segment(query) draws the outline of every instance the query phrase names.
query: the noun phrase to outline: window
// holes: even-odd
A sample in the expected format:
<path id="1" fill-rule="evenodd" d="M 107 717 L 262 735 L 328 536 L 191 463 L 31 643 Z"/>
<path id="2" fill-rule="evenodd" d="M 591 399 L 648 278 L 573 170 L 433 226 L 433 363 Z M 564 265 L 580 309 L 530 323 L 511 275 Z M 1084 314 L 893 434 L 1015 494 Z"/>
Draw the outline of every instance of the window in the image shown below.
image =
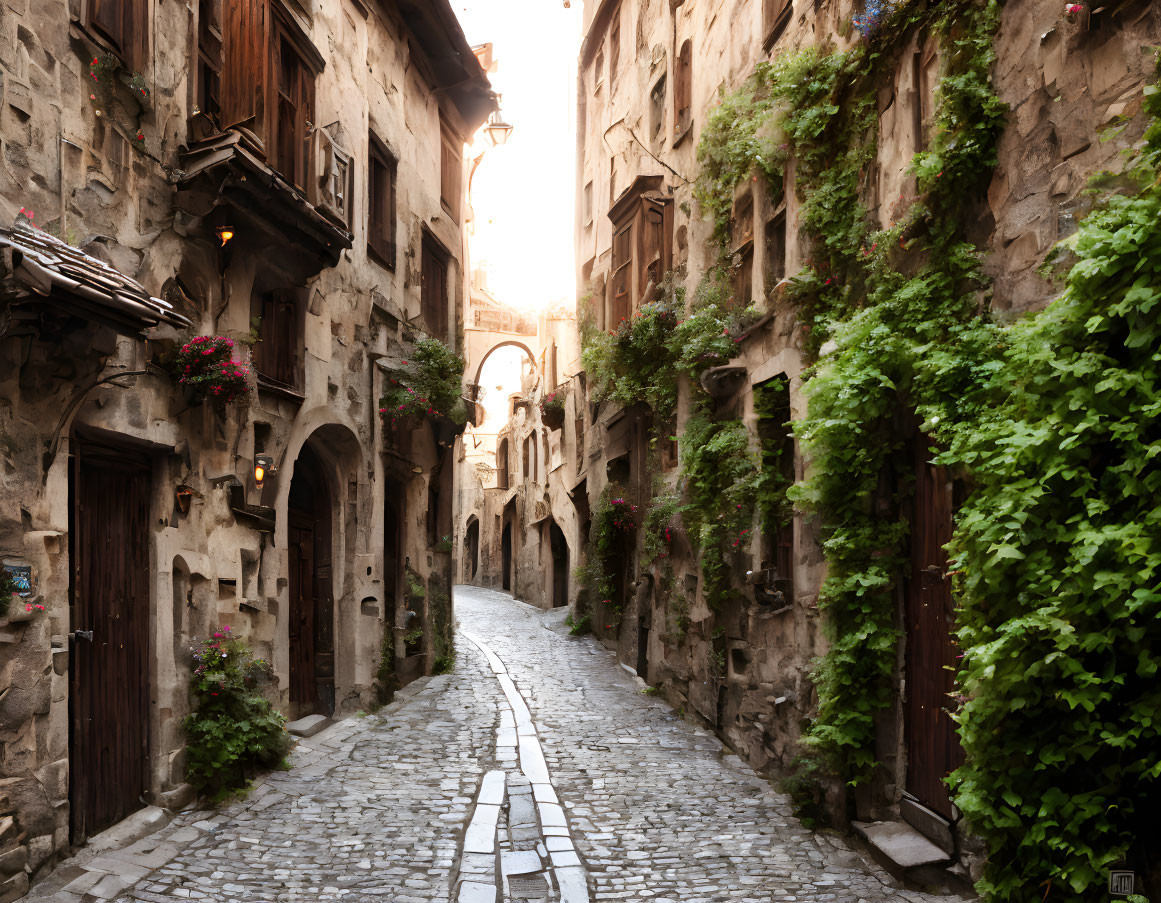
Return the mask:
<path id="1" fill-rule="evenodd" d="M 446 341 L 448 330 L 448 255 L 431 236 L 425 235 L 423 239 L 422 254 L 422 277 L 421 294 L 422 316 L 430 336 Z"/>
<path id="2" fill-rule="evenodd" d="M 276 150 L 273 162 L 276 169 L 289 181 L 303 189 L 308 185 L 310 170 L 311 125 L 313 121 L 314 73 L 310 71 L 290 40 L 285 36 L 281 36 L 276 45 L 277 53 L 275 71 L 277 75 L 276 117 L 273 143 Z"/>
<path id="3" fill-rule="evenodd" d="M 508 439 L 504 438 L 499 441 L 496 456 L 497 480 L 497 488 L 506 491 L 509 487 Z"/>
<path id="4" fill-rule="evenodd" d="M 792 16 L 792 0 L 763 0 L 763 33 L 765 37 L 764 44 L 766 51 L 771 48 L 784 31 Z"/>
<path id="5" fill-rule="evenodd" d="M 651 90 L 650 101 L 650 134 L 651 140 L 656 140 L 661 136 L 664 125 L 665 113 L 666 78 L 663 74 Z"/>
<path id="6" fill-rule="evenodd" d="M 324 64 L 321 56 L 282 4 L 263 0 L 199 0 L 198 67 L 198 106 L 223 128 L 245 127 L 262 143 L 268 162 L 288 180 L 305 191 L 311 185 L 315 167 L 309 123 L 314 123 L 314 80 Z"/>
<path id="7" fill-rule="evenodd" d="M 660 194 L 661 176 L 643 176 L 638 178 L 609 212 L 613 227 L 612 267 L 610 295 L 611 309 L 607 328 L 616 329 L 622 319 L 628 319 L 638 306 L 649 299 L 650 287 L 658 286 L 672 266 L 672 202 Z"/>
<path id="8" fill-rule="evenodd" d="M 682 45 L 679 56 L 676 62 L 676 70 L 674 92 L 674 107 L 675 111 L 674 128 L 675 142 L 680 140 L 689 131 L 692 124 L 692 44 L 690 40 L 686 40 Z"/>
<path id="9" fill-rule="evenodd" d="M 915 93 L 915 99 L 912 105 L 914 119 L 913 128 L 916 152 L 922 151 L 929 143 L 931 126 L 935 112 L 935 97 L 938 78 L 938 63 L 937 48 L 935 42 L 929 38 L 920 41 L 920 45 L 912 57 L 912 76 Z"/>
<path id="10" fill-rule="evenodd" d="M 586 226 L 591 225 L 594 219 L 593 208 L 593 183 L 591 180 L 584 186 L 583 203 L 583 208 L 584 222 Z"/>
<path id="11" fill-rule="evenodd" d="M 149 61 L 149 0 L 88 0 L 86 22 L 87 26 L 94 32 L 121 58 L 126 70 L 135 72 L 147 70 Z"/>
<path id="12" fill-rule="evenodd" d="M 389 269 L 394 270 L 396 263 L 396 188 L 397 162 L 380 139 L 372 133 L 369 141 L 367 246 L 369 254 Z"/>
<path id="13" fill-rule="evenodd" d="M 252 307 L 253 315 L 260 318 L 258 331 L 259 339 L 253 348 L 252 361 L 261 382 L 283 388 L 298 389 L 302 387 L 300 350 L 302 343 L 302 313 L 295 293 L 290 291 L 271 291 L 260 295 Z"/>
<path id="14" fill-rule="evenodd" d="M 788 486 L 795 481 L 795 446 L 793 434 L 789 425 L 791 418 L 789 380 L 782 375 L 755 387 L 754 402 L 757 419 L 763 471 L 780 475 L 784 485 Z M 787 599 L 792 598 L 794 561 L 792 508 L 784 496 L 772 500 L 770 507 L 760 512 L 762 534 L 761 551 L 761 568 L 768 573 L 767 586 L 782 591 Z"/>
<path id="15" fill-rule="evenodd" d="M 743 307 L 749 306 L 753 299 L 753 270 L 754 248 L 753 235 L 754 229 L 753 200 L 751 193 L 747 193 L 736 201 L 732 225 L 732 241 L 734 258 L 733 279 L 733 296 L 735 303 Z"/>
<path id="16" fill-rule="evenodd" d="M 199 0 L 197 90 L 197 108 L 215 122 L 221 122 L 221 70 L 223 35 L 222 30 L 222 0 Z"/>
<path id="17" fill-rule="evenodd" d="M 318 142 L 319 160 L 317 166 L 320 174 L 318 202 L 321 209 L 332 214 L 349 232 L 353 229 L 354 170 L 351 155 L 336 144 L 329 132 L 324 128 L 314 132 Z"/>
<path id="18" fill-rule="evenodd" d="M 621 12 L 619 7 L 613 14 L 613 19 L 610 31 L 609 42 L 609 74 L 610 96 L 615 86 L 620 54 L 620 24 Z"/>
<path id="19" fill-rule="evenodd" d="M 462 166 L 462 154 L 463 142 L 459 140 L 448 124 L 441 119 L 441 203 L 457 224 L 460 218 Z"/>
<path id="20" fill-rule="evenodd" d="M 524 438 L 522 449 L 523 451 L 522 466 L 522 478 L 527 482 L 532 478 L 531 469 L 531 453 L 530 449 L 532 436 Z"/>
<path id="21" fill-rule="evenodd" d="M 776 201 L 773 214 L 767 222 L 765 229 L 765 259 L 764 264 L 765 272 L 764 287 L 768 294 L 786 275 L 786 256 L 787 244 L 786 231 L 787 225 L 785 192 L 783 192 Z"/>

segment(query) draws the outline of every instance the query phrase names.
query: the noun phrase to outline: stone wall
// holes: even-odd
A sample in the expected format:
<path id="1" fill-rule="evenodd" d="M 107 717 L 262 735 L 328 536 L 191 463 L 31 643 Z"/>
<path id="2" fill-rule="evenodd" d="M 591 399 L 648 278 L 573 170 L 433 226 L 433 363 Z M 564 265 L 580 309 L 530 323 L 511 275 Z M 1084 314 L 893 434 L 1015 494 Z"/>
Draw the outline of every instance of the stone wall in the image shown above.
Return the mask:
<path id="1" fill-rule="evenodd" d="M 274 665 L 273 697 L 290 715 L 305 710 L 290 699 L 288 503 L 297 465 L 308 459 L 328 498 L 329 538 L 334 619 L 333 712 L 343 715 L 375 705 L 374 681 L 398 669 L 397 682 L 429 670 L 452 620 L 447 606 L 424 606 L 424 637 L 410 662 L 403 643 L 404 561 L 439 595 L 452 581 L 450 554 L 429 539 L 428 507 L 450 533 L 452 439 L 423 424 L 401 446 L 384 441 L 377 403 L 388 379 L 377 361 L 403 357 L 422 331 L 420 246 L 435 240 L 447 256 L 447 332 L 437 337 L 460 348 L 465 265 L 462 227 L 440 198 L 441 115 L 467 137 L 481 121 L 480 108 L 454 100 L 443 84 L 439 50 L 415 39 L 395 5 L 332 0 L 285 8 L 326 62 L 315 82 L 315 124 L 352 155 L 353 219 L 320 229 L 348 237 L 349 250 L 317 246 L 313 261 L 269 209 L 281 204 L 298 211 L 299 223 L 322 223 L 320 183 L 292 192 L 271 184 L 251 217 L 225 208 L 197 209 L 178 189 L 197 117 L 194 69 L 198 5 L 149 1 L 150 33 L 145 102 L 134 100 L 135 86 L 95 81 L 91 62 L 106 51 L 82 19 L 78 0 L 22 0 L 0 5 L 0 222 L 10 222 L 23 207 L 38 226 L 121 270 L 194 323 L 188 333 L 153 329 L 147 341 L 80 323 L 65 336 L 8 337 L 0 302 L 0 551 L 4 564 L 30 567 L 39 611 L 15 610 L 0 626 L 0 901 L 13 899 L 85 838 L 70 831 L 69 702 L 72 496 L 71 458 L 82 435 L 144 450 L 150 463 L 149 530 L 137 539 L 149 569 L 148 669 L 149 801 L 168 806 L 187 800 L 181 722 L 189 710 L 189 647 L 195 637 L 227 624 Z M 245 361 L 262 333 L 251 298 L 283 287 L 299 300 L 299 386 L 258 386 L 245 406 L 191 406 L 154 362 L 191 334 L 228 335 Z M 391 270 L 367 255 L 369 132 L 374 132 L 398 161 L 396 264 Z M 384 527 L 388 504 L 398 508 L 397 554 L 385 554 Z M 263 486 L 255 485 L 254 461 L 261 452 L 275 461 Z M 93 387 L 99 377 L 140 369 L 149 373 Z M 217 231 L 225 214 L 234 236 L 224 247 Z M 474 79 L 485 99 L 488 85 L 481 71 Z"/>
<path id="2" fill-rule="evenodd" d="M 711 223 L 694 196 L 700 135 L 720 91 L 738 87 L 760 62 L 809 46 L 843 49 L 860 38 L 851 25 L 854 5 L 842 1 L 793 5 L 788 20 L 772 32 L 765 26 L 762 0 L 695 0 L 666 4 L 650 0 L 587 0 L 578 82 L 576 249 L 578 295 L 590 302 L 597 328 L 614 330 L 612 209 L 639 177 L 656 177 L 656 196 L 672 209 L 672 271 L 689 298 L 719 257 Z M 1055 243 L 1071 233 L 1090 202 L 1083 192 L 1090 175 L 1122 166 L 1122 151 L 1141 137 L 1141 89 L 1150 76 L 1161 19 L 1154 5 L 1139 2 L 1092 11 L 1071 22 L 1058 2 L 1031 0 L 1005 4 L 997 42 L 996 87 L 1011 111 L 994 177 L 969 232 L 987 251 L 985 269 L 994 281 L 993 311 L 1003 318 L 1045 306 L 1056 289 L 1038 273 Z M 687 538 L 677 533 L 665 568 L 637 566 L 639 546 L 626 554 L 624 607 L 620 615 L 591 599 L 597 634 L 675 705 L 711 726 L 753 765 L 783 772 L 793 765 L 803 724 L 818 702 L 810 678 L 811 660 L 826 650 L 817 603 L 825 567 L 815 524 L 796 514 L 793 531 L 793 584 L 785 607 L 761 606 L 740 574 L 758 567 L 760 532 L 738 554 L 736 600 L 715 615 L 706 604 L 698 557 Z M 751 293 L 763 319 L 738 348 L 745 379 L 728 404 L 757 437 L 754 388 L 777 376 L 788 380 L 792 418 L 803 416 L 804 335 L 777 279 L 767 279 L 767 248 L 759 230 L 776 212 L 767 180 L 757 174 L 735 191 L 735 211 L 752 202 L 754 229 Z M 879 87 L 880 142 L 866 202 L 873 218 L 888 227 L 915 191 L 910 163 L 924 136 L 915 132 L 930 107 L 939 62 L 926 35 L 911 34 L 893 79 Z M 657 460 L 654 444 L 666 440 L 645 410 L 590 403 L 583 406 L 585 455 L 574 462 L 594 507 L 609 480 L 627 481 L 638 499 L 681 491 L 677 461 Z M 884 718 L 877 747 L 883 766 L 875 793 L 851 802 L 862 817 L 890 817 L 896 810 L 906 770 L 901 704 Z M 799 198 L 786 191 L 785 275 L 801 269 L 807 244 L 797 228 Z M 674 92 L 682 75 L 682 46 L 691 43 L 690 119 L 679 118 Z M 681 385 L 676 433 L 689 417 L 688 386 Z M 798 456 L 794 468 L 799 480 L 811 463 Z M 793 160 L 785 170 L 788 186 L 794 179 Z M 903 694 L 901 653 L 898 696 Z"/>

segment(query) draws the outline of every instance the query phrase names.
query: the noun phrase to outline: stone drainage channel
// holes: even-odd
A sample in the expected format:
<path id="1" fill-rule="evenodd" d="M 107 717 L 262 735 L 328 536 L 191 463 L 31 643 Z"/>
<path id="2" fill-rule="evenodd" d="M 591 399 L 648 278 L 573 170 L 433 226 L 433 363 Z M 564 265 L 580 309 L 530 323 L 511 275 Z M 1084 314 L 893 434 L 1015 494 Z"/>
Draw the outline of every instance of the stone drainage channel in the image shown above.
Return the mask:
<path id="1" fill-rule="evenodd" d="M 529 709 L 500 658 L 478 637 L 465 633 L 461 634 L 484 654 L 502 689 L 509 706 L 502 710 L 496 745 L 496 758 L 500 768 L 484 774 L 472 817 L 465 833 L 453 903 L 494 903 L 498 901 L 537 901 L 567 903 L 589 903 L 587 874 L 573 844 L 565 813 L 556 793 Z"/>

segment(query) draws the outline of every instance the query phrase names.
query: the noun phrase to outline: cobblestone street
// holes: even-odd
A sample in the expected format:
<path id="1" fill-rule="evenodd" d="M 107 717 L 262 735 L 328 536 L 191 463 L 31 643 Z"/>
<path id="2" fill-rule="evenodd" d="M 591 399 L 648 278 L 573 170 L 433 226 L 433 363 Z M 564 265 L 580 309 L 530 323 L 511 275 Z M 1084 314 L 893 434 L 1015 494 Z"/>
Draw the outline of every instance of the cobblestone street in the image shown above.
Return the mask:
<path id="1" fill-rule="evenodd" d="M 819 901 L 940 900 L 902 889 L 834 833 L 815 834 L 798 824 L 784 798 L 705 732 L 682 722 L 666 704 L 638 694 L 638 684 L 592 639 L 575 640 L 544 628 L 548 615 L 494 591 L 459 586 L 456 591 L 458 661 L 455 673 L 421 682 L 377 714 L 346 719 L 296 747 L 290 771 L 271 774 L 243 800 L 216 812 L 183 813 L 162 830 L 121 851 L 86 850 L 28 898 L 73 903 L 81 900 L 360 901 L 485 903 L 498 900 L 609 901 Z"/>

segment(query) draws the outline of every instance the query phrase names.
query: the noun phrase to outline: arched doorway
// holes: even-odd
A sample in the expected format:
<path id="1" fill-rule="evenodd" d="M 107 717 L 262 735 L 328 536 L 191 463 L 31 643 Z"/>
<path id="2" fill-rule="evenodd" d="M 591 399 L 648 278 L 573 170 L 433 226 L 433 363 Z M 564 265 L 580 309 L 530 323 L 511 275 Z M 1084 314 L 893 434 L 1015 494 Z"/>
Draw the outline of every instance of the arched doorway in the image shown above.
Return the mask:
<path id="1" fill-rule="evenodd" d="M 502 568 L 502 588 L 506 591 L 511 591 L 512 587 L 512 530 L 511 523 L 506 521 L 503 526 L 501 542 Z"/>
<path id="2" fill-rule="evenodd" d="M 299 717 L 315 713 L 332 715 L 335 706 L 334 618 L 332 551 L 331 496 L 322 463 L 309 445 L 304 445 L 295 463 L 288 501 L 288 556 L 289 596 L 288 630 L 290 701 Z"/>
<path id="3" fill-rule="evenodd" d="M 567 542 L 563 532 L 553 519 L 550 523 L 550 541 L 552 560 L 552 607 L 562 607 L 568 605 L 569 552 Z"/>
<path id="4" fill-rule="evenodd" d="M 480 527 L 478 519 L 473 516 L 470 520 L 466 531 L 464 543 L 465 569 L 465 577 L 468 582 L 474 581 L 478 570 L 479 560 L 479 541 Z"/>

